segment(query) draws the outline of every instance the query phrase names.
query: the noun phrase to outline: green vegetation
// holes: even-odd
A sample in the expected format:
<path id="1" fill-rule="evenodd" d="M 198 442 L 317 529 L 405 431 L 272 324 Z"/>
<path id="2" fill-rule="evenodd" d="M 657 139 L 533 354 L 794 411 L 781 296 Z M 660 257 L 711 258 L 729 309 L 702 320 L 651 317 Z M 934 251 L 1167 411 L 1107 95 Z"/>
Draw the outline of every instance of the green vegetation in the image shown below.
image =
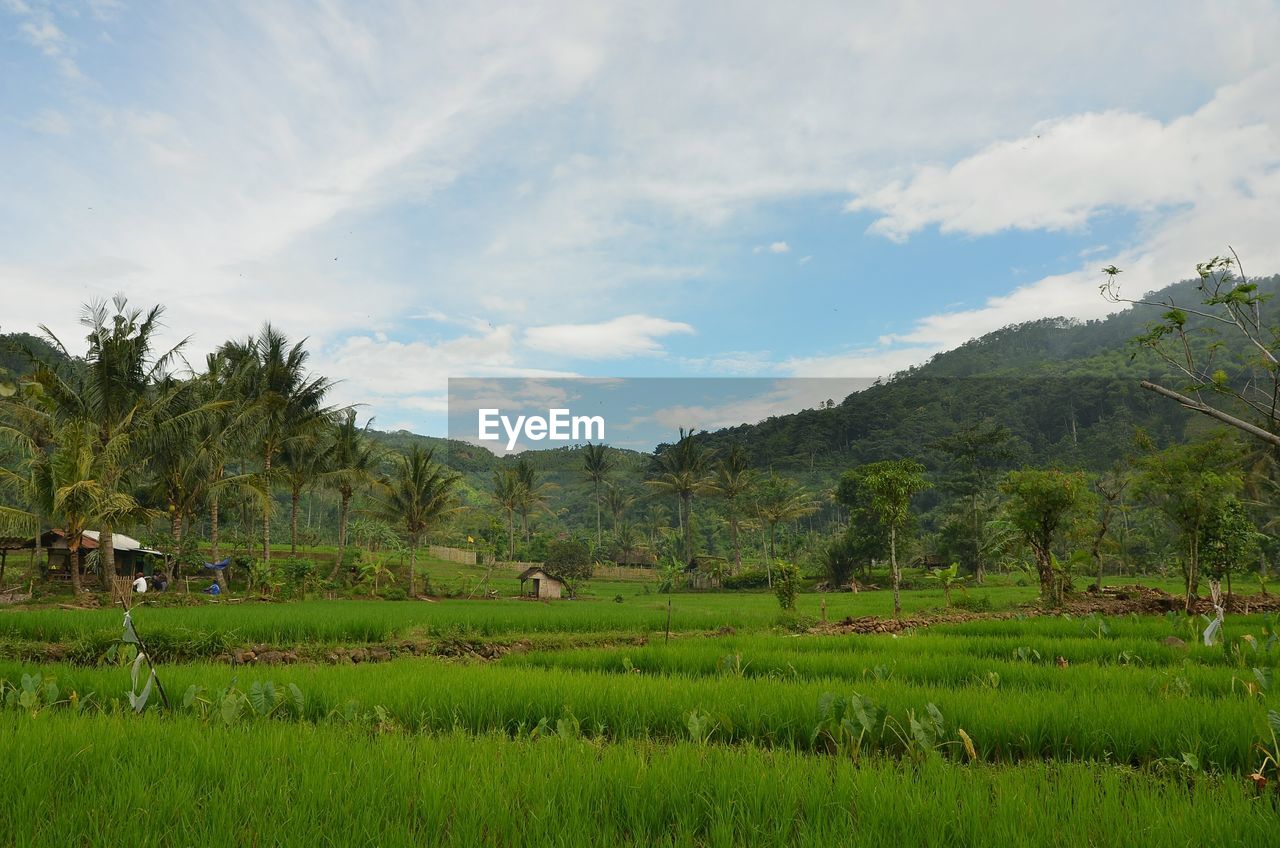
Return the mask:
<path id="1" fill-rule="evenodd" d="M 1280 815 L 1280 623 L 1265 580 L 1276 559 L 1274 421 L 1253 395 L 1252 367 L 1275 373 L 1263 296 L 1280 282 L 1243 283 L 1218 261 L 1203 267 L 1196 291 L 1240 331 L 1234 341 L 1200 333 L 1212 315 L 1173 308 L 1144 332 L 1129 314 L 1080 326 L 1048 321 L 996 333 L 837 403 L 714 434 L 687 428 L 648 455 L 597 445 L 499 458 L 465 446 L 359 427 L 354 410 L 331 406 L 328 379 L 309 370 L 306 348 L 274 328 L 219 346 L 200 373 L 177 371 L 181 350 L 152 350 L 160 309 L 132 311 L 123 300 L 86 309 L 87 352 L 26 337 L 0 363 L 0 531 L 23 581 L 0 612 L 0 755 L 15 765 L 0 823 L 16 844 L 455 844 L 460 845 L 1271 844 Z M 118 557 L 167 579 L 168 590 L 132 596 L 129 625 L 106 592 Z M 530 560 L 567 584 L 571 601 L 518 600 L 516 573 Z M 1155 401 L 1177 376 L 1199 379 L 1202 419 Z M 159 554 L 112 548 L 129 531 Z M 179 582 L 194 575 L 222 591 L 204 596 Z M 1205 355 L 1220 349 L 1231 367 L 1207 374 Z M 68 560 L 66 592 L 46 544 Z M 210 575 L 200 564 L 225 558 L 228 568 Z M 1241 351 L 1262 344 L 1260 367 Z"/>

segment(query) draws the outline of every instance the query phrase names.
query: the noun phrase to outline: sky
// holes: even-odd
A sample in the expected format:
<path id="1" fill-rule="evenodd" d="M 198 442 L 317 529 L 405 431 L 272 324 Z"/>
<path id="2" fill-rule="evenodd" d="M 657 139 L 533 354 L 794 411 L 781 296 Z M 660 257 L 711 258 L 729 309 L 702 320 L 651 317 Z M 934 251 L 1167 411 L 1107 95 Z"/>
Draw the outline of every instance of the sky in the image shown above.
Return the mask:
<path id="1" fill-rule="evenodd" d="M 358 403 L 377 428 L 445 433 L 448 378 L 672 377 L 859 378 L 890 374 L 1001 326 L 1048 316 L 1098 318 L 1115 309 L 1097 293 L 1103 265 L 1119 265 L 1126 294 L 1135 295 L 1193 275 L 1195 264 L 1234 246 L 1250 273 L 1280 272 L 1280 2 L 935 2 L 351 3 L 0 0 L 0 331 L 31 331 L 42 323 L 77 348 L 81 304 L 122 292 L 136 305 L 165 304 L 168 340 L 186 338 L 190 360 L 269 321 L 308 344 L 315 369 L 339 381 L 334 402 Z"/>

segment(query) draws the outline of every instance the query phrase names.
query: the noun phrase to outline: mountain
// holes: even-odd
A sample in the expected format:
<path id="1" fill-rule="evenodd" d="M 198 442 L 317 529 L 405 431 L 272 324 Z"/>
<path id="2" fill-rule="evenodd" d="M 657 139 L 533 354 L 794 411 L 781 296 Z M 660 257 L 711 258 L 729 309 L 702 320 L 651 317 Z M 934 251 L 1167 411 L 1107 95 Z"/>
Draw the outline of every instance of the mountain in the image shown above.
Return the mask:
<path id="1" fill-rule="evenodd" d="M 1186 382 L 1151 351 L 1132 342 L 1160 317 L 1160 310 L 1140 306 L 1091 322 L 1045 319 L 1008 327 L 973 340 L 846 398 L 830 408 L 810 409 L 708 434 L 707 442 L 720 451 L 735 443 L 743 446 L 756 466 L 811 479 L 829 478 L 847 468 L 881 459 L 914 457 L 934 469 L 941 461 L 936 445 L 975 423 L 992 422 L 1009 428 L 1017 444 L 1013 462 L 1100 470 L 1129 449 L 1135 427 L 1144 430 L 1158 445 L 1181 441 L 1215 424 L 1139 387 L 1139 380 L 1149 379 L 1177 388 Z M 1194 284 L 1188 280 L 1151 295 L 1161 300 L 1172 296 L 1179 304 L 1199 304 Z M 1272 295 L 1280 290 L 1279 276 L 1259 280 L 1260 289 Z M 1222 341 L 1240 353 L 1241 343 L 1227 334 Z M 1271 324 L 1280 318 L 1280 310 L 1268 303 Z M 1211 344 L 1207 335 L 1198 345 Z"/>

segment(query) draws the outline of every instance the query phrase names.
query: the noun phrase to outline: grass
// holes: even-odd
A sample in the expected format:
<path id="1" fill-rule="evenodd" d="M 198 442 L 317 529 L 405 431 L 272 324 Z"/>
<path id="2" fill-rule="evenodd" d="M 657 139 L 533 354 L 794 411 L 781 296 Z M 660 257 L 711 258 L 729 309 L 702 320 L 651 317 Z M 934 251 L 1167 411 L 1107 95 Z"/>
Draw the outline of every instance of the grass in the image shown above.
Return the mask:
<path id="1" fill-rule="evenodd" d="M 578 739 L 511 740 L 502 736 L 449 733 L 439 736 L 374 735 L 328 727 L 308 728 L 269 722 L 211 732 L 193 720 L 45 714 L 35 720 L 11 713 L 0 715 L 0 758 L 9 765 L 0 828 L 10 845 L 55 846 L 85 843 L 125 845 L 493 845 L 829 846 L 834 845 L 1274 845 L 1275 803 L 1253 797 L 1240 783 L 1200 776 L 1154 775 L 1106 765 L 1037 763 L 995 769 L 928 760 L 918 765 L 879 760 L 851 762 L 748 747 L 730 749 L 639 741 L 605 746 Z"/>

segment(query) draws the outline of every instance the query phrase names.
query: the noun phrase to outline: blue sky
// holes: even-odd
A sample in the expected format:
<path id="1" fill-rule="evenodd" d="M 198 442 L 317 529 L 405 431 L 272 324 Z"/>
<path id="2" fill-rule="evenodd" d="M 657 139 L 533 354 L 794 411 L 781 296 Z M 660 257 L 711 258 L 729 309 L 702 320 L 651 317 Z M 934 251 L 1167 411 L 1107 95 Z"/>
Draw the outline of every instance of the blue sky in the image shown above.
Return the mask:
<path id="1" fill-rule="evenodd" d="M 135 304 L 165 303 L 172 337 L 191 335 L 191 358 L 268 320 L 309 341 L 317 368 L 341 381 L 336 400 L 361 403 L 379 426 L 443 434 L 449 377 L 647 376 L 862 377 L 885 375 L 1006 324 L 1051 315 L 1098 318 L 1111 308 L 1096 294 L 1100 267 L 1115 262 L 1133 294 L 1189 276 L 1196 262 L 1234 245 L 1255 273 L 1280 271 L 1280 6 L 1276 2 L 994 3 L 496 3 L 479 12 L 471 4 L 293 2 L 208 4 L 0 0 L 0 329 L 29 330 L 42 323 L 74 339 L 79 303 L 124 291 Z"/>

